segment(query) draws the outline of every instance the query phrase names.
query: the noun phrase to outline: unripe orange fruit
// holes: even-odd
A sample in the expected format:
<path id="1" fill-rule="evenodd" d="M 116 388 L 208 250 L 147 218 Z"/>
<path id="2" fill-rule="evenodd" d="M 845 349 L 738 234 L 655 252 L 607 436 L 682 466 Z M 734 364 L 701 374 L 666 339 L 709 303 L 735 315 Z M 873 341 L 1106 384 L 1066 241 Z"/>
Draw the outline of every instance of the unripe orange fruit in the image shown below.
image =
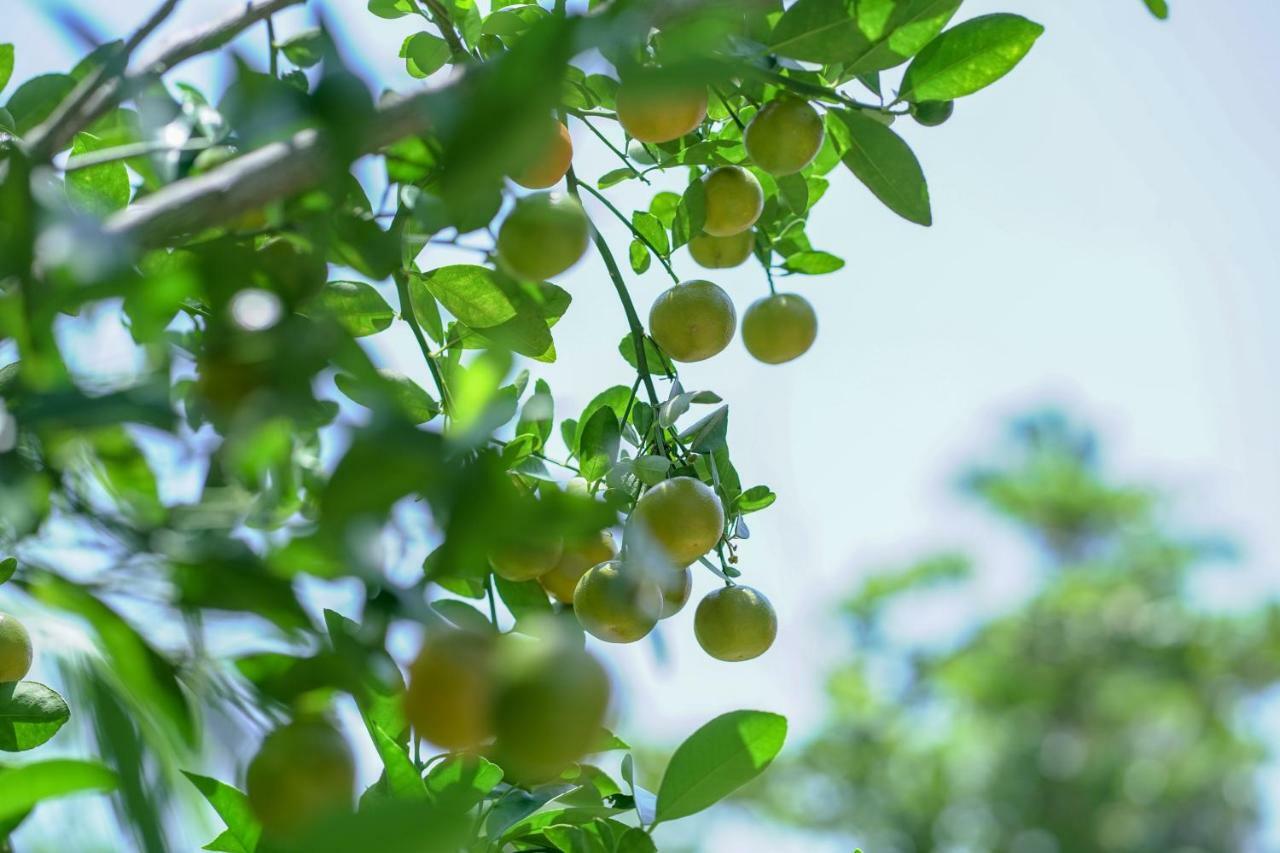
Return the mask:
<path id="1" fill-rule="evenodd" d="M 616 110 L 619 121 L 631 137 L 642 142 L 661 143 L 680 138 L 697 128 L 706 116 L 708 101 L 706 87 L 675 81 L 664 81 L 644 76 L 622 81 L 616 96 Z"/>
<path id="2" fill-rule="evenodd" d="M 589 222 L 580 204 L 574 198 L 550 193 L 537 193 L 520 199 L 501 225 L 497 241 L 497 252 L 503 267 L 514 276 L 531 281 L 541 281 L 560 274 L 575 264 L 586 251 L 589 239 Z"/>
<path id="3" fill-rule="evenodd" d="M 692 586 L 692 572 L 687 568 L 678 568 L 673 571 L 667 568 L 658 578 L 658 585 L 662 592 L 663 602 L 661 618 L 666 619 L 680 612 L 689 600 Z"/>
<path id="4" fill-rule="evenodd" d="M 822 118 L 807 101 L 790 95 L 783 95 L 767 103 L 752 120 L 744 132 L 744 142 L 748 154 L 758 167 L 776 177 L 797 173 L 809 165 L 821 150 L 825 132 Z"/>
<path id="5" fill-rule="evenodd" d="M 524 187 L 531 189 L 546 189 L 555 185 L 564 177 L 570 167 L 573 154 L 572 139 L 566 126 L 559 121 L 551 120 L 546 139 L 539 147 L 534 156 L 524 169 L 512 176 L 512 180 Z"/>
<path id="6" fill-rule="evenodd" d="M 274 731 L 266 737 L 247 770 L 246 791 L 250 808 L 269 836 L 291 836 L 325 818 L 351 810 L 354 797 L 355 775 L 354 759 L 344 738 L 331 726 L 321 721 L 303 721 L 289 724 Z"/>
<path id="7" fill-rule="evenodd" d="M 663 610 L 663 596 L 658 584 L 643 572 L 631 571 L 620 561 L 609 561 L 589 569 L 578 582 L 574 596 L 574 610 L 579 622 L 588 633 L 607 642 L 622 643 L 635 642 L 647 635 L 656 624 Z"/>
<path id="8" fill-rule="evenodd" d="M 946 101 L 927 101 L 914 104 L 910 107 L 912 116 L 919 124 L 929 127 L 939 126 L 949 120 L 954 111 L 954 100 Z"/>
<path id="9" fill-rule="evenodd" d="M 550 543 L 525 543 L 497 548 L 490 552 L 489 561 L 494 573 L 507 580 L 518 582 L 537 579 L 551 571 L 560 559 L 563 552 L 562 542 L 557 540 Z"/>
<path id="10" fill-rule="evenodd" d="M 628 520 L 628 531 L 659 548 L 675 567 L 685 567 L 710 550 L 718 543 L 723 533 L 725 518 L 720 500 L 709 486 L 691 477 L 676 477 L 664 481 L 645 492 L 639 499 Z"/>
<path id="11" fill-rule="evenodd" d="M 494 637 L 476 632 L 456 629 L 445 629 L 428 634 L 419 655 L 409 668 L 409 680 L 404 697 L 405 717 L 418 735 L 445 749 L 456 750 L 472 748 L 492 736 L 491 723 L 494 686 L 493 677 Z"/>
<path id="12" fill-rule="evenodd" d="M 703 229 L 709 236 L 728 237 L 750 229 L 759 218 L 763 210 L 764 200 L 763 190 L 755 176 L 741 166 L 720 166 L 702 177 L 705 201 L 705 218 Z"/>
<path id="13" fill-rule="evenodd" d="M 720 660 L 733 662 L 749 660 L 763 654 L 772 644 L 777 634 L 777 618 L 772 606 L 764 596 L 753 588 L 742 586 L 732 586 L 718 589 L 704 597 L 696 609 L 694 629 L 698 642 L 709 655 Z"/>
<path id="14" fill-rule="evenodd" d="M 731 341 L 735 332 L 736 314 L 732 301 L 727 293 L 711 281 L 693 280 L 671 287 L 657 298 L 651 308 L 649 320 L 651 336 L 672 359 L 682 362 L 696 362 L 712 357 L 725 349 Z"/>
<path id="15" fill-rule="evenodd" d="M 594 566 L 612 559 L 616 553 L 616 547 L 612 535 L 607 531 L 603 531 L 599 535 L 579 544 L 566 546 L 560 559 L 552 570 L 538 578 L 541 584 L 557 601 L 570 606 L 573 602 L 574 591 L 579 580 L 586 571 Z"/>
<path id="16" fill-rule="evenodd" d="M 688 245 L 690 253 L 694 261 L 704 268 L 731 268 L 740 265 L 751 256 L 754 245 L 755 233 L 750 229 L 725 237 L 717 237 L 705 233 L 701 233 L 691 238 Z"/>
<path id="17" fill-rule="evenodd" d="M 817 332 L 817 316 L 808 301 L 796 294 L 774 294 L 754 302 L 744 314 L 742 324 L 743 342 L 750 353 L 758 360 L 770 364 L 779 364 L 795 359 L 807 351 L 815 340 Z"/>
<path id="18" fill-rule="evenodd" d="M 29 634 L 21 622 L 9 614 L 0 613 L 0 683 L 18 682 L 29 672 L 33 659 L 33 651 Z"/>

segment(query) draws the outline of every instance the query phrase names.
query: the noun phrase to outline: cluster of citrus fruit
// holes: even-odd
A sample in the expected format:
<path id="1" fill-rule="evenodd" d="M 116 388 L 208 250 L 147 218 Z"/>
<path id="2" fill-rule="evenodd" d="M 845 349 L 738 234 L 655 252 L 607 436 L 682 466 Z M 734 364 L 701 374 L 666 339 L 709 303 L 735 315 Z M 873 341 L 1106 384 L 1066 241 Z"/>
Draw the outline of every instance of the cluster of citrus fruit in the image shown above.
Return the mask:
<path id="1" fill-rule="evenodd" d="M 0 613 L 0 684 L 10 683 L 22 680 L 29 672 L 33 659 L 33 649 L 29 635 L 25 627 L 19 620 L 5 613 Z"/>
<path id="2" fill-rule="evenodd" d="M 519 199 L 501 227 L 497 242 L 498 259 L 504 268 L 521 279 L 542 280 L 564 273 L 584 255 L 590 238 L 590 224 L 576 198 L 541 191 Z M 734 164 L 708 170 L 701 178 L 704 209 L 702 231 L 689 240 L 690 255 L 702 268 L 715 269 L 736 267 L 750 258 L 755 246 L 754 226 L 763 212 L 765 199 L 761 184 L 749 169 Z M 680 283 L 660 295 L 650 311 L 650 331 L 655 341 L 674 361 L 697 362 L 718 354 L 731 343 L 738 321 L 732 299 L 713 282 L 697 279 Z M 824 120 L 807 101 L 785 93 L 766 103 L 744 129 L 745 150 L 754 166 L 776 177 L 799 173 L 814 160 L 824 143 Z M 683 137 L 701 125 L 707 114 L 708 101 L 706 87 L 657 83 L 642 77 L 622 82 L 616 98 L 616 116 L 631 138 L 641 143 L 664 143 Z M 794 293 L 772 293 L 749 306 L 742 319 L 743 342 L 750 353 L 765 364 L 780 364 L 806 353 L 816 338 L 818 319 L 806 299 Z M 513 179 L 525 188 L 545 190 L 560 182 L 570 167 L 574 148 L 565 126 L 552 120 L 539 154 Z"/>

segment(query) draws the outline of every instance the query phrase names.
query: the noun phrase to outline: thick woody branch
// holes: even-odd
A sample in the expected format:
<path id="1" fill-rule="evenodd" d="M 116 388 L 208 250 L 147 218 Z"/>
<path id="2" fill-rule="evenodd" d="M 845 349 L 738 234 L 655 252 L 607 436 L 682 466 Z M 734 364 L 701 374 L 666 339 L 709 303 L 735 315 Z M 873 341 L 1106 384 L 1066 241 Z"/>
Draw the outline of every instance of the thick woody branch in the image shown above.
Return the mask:
<path id="1" fill-rule="evenodd" d="M 184 179 L 142 199 L 106 222 L 105 231 L 142 247 L 153 247 L 179 236 L 193 234 L 227 222 L 270 203 L 317 187 L 333 174 L 335 152 L 320 132 L 306 129 L 285 142 L 274 143 L 245 154 L 204 175 Z M 424 92 L 394 101 L 378 110 L 353 153 L 357 156 L 372 153 L 404 137 L 426 133 L 431 127 L 429 107 L 438 92 Z"/>

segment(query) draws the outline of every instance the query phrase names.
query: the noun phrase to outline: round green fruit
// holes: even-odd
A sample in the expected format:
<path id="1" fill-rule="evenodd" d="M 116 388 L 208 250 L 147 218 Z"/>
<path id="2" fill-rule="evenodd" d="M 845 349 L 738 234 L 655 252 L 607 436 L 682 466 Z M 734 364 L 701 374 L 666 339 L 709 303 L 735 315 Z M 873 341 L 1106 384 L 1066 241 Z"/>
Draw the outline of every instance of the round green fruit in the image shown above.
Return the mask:
<path id="1" fill-rule="evenodd" d="M 489 561 L 494 573 L 507 580 L 517 582 L 537 579 L 554 569 L 563 554 L 563 544 L 558 540 L 551 543 L 529 543 L 498 548 L 489 553 Z"/>
<path id="2" fill-rule="evenodd" d="M 24 625 L 14 617 L 0 612 L 0 684 L 20 681 L 29 672 L 33 659 L 33 650 L 29 635 Z"/>
<path id="3" fill-rule="evenodd" d="M 767 103 L 751 121 L 743 135 L 747 153 L 758 167 L 775 176 L 784 176 L 799 172 L 811 163 L 822 147 L 825 132 L 822 118 L 807 101 L 787 94 Z"/>
<path id="4" fill-rule="evenodd" d="M 715 659 L 733 662 L 749 660 L 758 657 L 770 648 L 777 634 L 777 617 L 770 602 L 755 589 L 743 585 L 719 588 L 705 596 L 696 609 L 694 626 L 696 638 L 703 649 Z"/>
<path id="5" fill-rule="evenodd" d="M 616 113 L 625 130 L 633 139 L 648 143 L 662 143 L 677 139 L 691 132 L 701 124 L 706 115 L 708 103 L 707 92 L 704 86 L 657 79 L 645 76 L 622 81 L 616 96 Z"/>
<path id="6" fill-rule="evenodd" d="M 560 121 L 550 120 L 545 139 L 535 152 L 529 163 L 518 173 L 512 176 L 513 182 L 530 189 L 546 189 L 555 185 L 564 177 L 570 167 L 573 154 L 572 140 L 568 130 Z"/>
<path id="7" fill-rule="evenodd" d="M 711 269 L 736 267 L 744 262 L 751 256 L 754 246 L 755 233 L 749 229 L 727 237 L 718 237 L 703 233 L 694 236 L 689 242 L 689 251 L 694 261 L 703 267 Z"/>
<path id="8" fill-rule="evenodd" d="M 743 342 L 753 357 L 767 364 L 780 364 L 797 358 L 811 347 L 817 335 L 817 320 L 815 312 L 808 301 L 796 294 L 774 294 L 754 302 L 744 314 L 742 324 Z"/>
<path id="9" fill-rule="evenodd" d="M 498 660 L 500 689 L 495 703 L 495 740 L 493 755 L 510 780 L 525 784 L 552 779 L 588 753 L 595 744 L 609 705 L 610 683 L 602 665 L 559 627 L 537 639 L 510 634 L 501 637 Z"/>
<path id="10" fill-rule="evenodd" d="M 418 656 L 409 668 L 409 680 L 404 697 L 405 717 L 418 735 L 448 750 L 469 749 L 492 736 L 493 674 L 494 639 L 490 636 L 466 630 L 447 629 L 429 633 Z"/>
<path id="11" fill-rule="evenodd" d="M 660 618 L 666 619 L 680 612 L 688 602 L 692 586 L 692 572 L 687 568 L 681 568 L 675 569 L 665 568 L 657 580 L 663 596 L 663 605 Z"/>
<path id="12" fill-rule="evenodd" d="M 585 253 L 589 238 L 589 223 L 581 206 L 574 198 L 550 193 L 538 193 L 521 198 L 501 226 L 497 241 L 498 257 L 504 268 L 518 278 L 531 281 L 541 281 L 557 275 L 572 267 Z"/>
<path id="13" fill-rule="evenodd" d="M 703 178 L 705 209 L 704 231 L 711 236 L 726 237 L 741 233 L 751 228 L 759 218 L 763 210 L 764 200 L 763 191 L 755 175 L 740 166 L 721 166 L 707 173 Z"/>
<path id="14" fill-rule="evenodd" d="M 246 792 L 251 809 L 269 836 L 292 836 L 329 816 L 350 811 L 353 804 L 355 781 L 354 759 L 343 737 L 331 726 L 321 721 L 303 721 L 289 724 L 269 734 L 248 767 Z"/>
<path id="15" fill-rule="evenodd" d="M 933 127 L 945 123 L 952 115 L 954 111 L 954 101 L 925 101 L 911 105 L 911 114 L 918 123 L 924 126 Z"/>
<path id="16" fill-rule="evenodd" d="M 674 567 L 686 567 L 715 546 L 723 534 L 725 516 L 720 500 L 709 486 L 691 477 L 676 477 L 664 481 L 645 492 L 639 499 L 628 520 L 628 531 L 660 549 Z"/>
<path id="17" fill-rule="evenodd" d="M 574 610 L 579 622 L 586 631 L 599 639 L 615 643 L 628 643 L 640 640 L 652 630 L 662 613 L 664 605 L 662 592 L 657 583 L 642 572 L 629 571 L 621 561 L 610 561 L 595 566 L 583 574 L 576 587 L 574 595 Z"/>
<path id="18" fill-rule="evenodd" d="M 696 362 L 712 357 L 725 349 L 735 335 L 736 313 L 728 293 L 710 281 L 694 280 L 673 286 L 659 296 L 651 308 L 649 320 L 651 336 L 672 359 L 682 362 Z"/>
<path id="19" fill-rule="evenodd" d="M 616 553 L 616 547 L 613 537 L 607 530 L 597 536 L 576 545 L 566 546 L 560 559 L 552 570 L 539 578 L 541 585 L 558 601 L 567 605 L 573 604 L 575 589 L 580 578 L 592 567 L 613 559 Z"/>

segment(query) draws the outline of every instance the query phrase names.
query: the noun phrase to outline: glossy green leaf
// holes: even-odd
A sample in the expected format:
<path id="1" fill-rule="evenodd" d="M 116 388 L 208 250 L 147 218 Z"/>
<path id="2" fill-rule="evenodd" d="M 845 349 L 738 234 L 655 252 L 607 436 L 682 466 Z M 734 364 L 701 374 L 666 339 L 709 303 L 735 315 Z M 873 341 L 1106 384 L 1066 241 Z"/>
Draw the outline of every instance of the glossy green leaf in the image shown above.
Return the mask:
<path id="1" fill-rule="evenodd" d="M 61 101 L 69 94 L 76 84 L 75 79 L 68 74 L 46 74 L 29 79 L 15 90 L 5 107 L 11 115 L 18 135 L 25 135 L 51 115 Z"/>
<path id="2" fill-rule="evenodd" d="M 550 438 L 554 416 L 554 400 L 549 386 L 545 380 L 539 379 L 535 384 L 535 391 L 524 404 L 516 430 L 517 435 L 529 435 L 537 438 L 535 450 L 546 445 Z"/>
<path id="3" fill-rule="evenodd" d="M 6 43 L 0 45 L 0 92 L 4 89 L 12 75 L 15 59 L 15 49 L 13 44 Z"/>
<path id="4" fill-rule="evenodd" d="M 839 63 L 846 76 L 878 72 L 901 64 L 915 54 L 939 33 L 960 6 L 961 0 L 864 0 L 855 4 L 845 0 L 799 0 L 784 13 L 772 34 L 772 48 L 783 56 L 827 64 Z"/>
<path id="5" fill-rule="evenodd" d="M 414 14 L 417 8 L 415 0 L 369 0 L 368 9 L 372 14 L 385 19 L 394 19 Z"/>
<path id="6" fill-rule="evenodd" d="M 522 622 L 530 618 L 550 614 L 552 610 L 546 591 L 537 581 L 513 582 L 500 577 L 494 574 L 495 585 L 500 597 L 518 623 Z"/>
<path id="7" fill-rule="evenodd" d="M 621 432 L 618 416 L 611 408 L 603 407 L 596 410 L 585 423 L 580 440 L 578 454 L 581 476 L 591 482 L 603 478 L 617 461 L 620 444 Z"/>
<path id="8" fill-rule="evenodd" d="M 651 247 L 659 254 L 665 256 L 670 254 L 670 247 L 666 228 L 654 213 L 643 211 L 635 211 L 632 216 L 632 225 L 648 242 Z"/>
<path id="9" fill-rule="evenodd" d="M 786 719 L 778 714 L 756 711 L 734 711 L 713 719 L 696 731 L 675 750 L 663 776 L 657 795 L 656 819 L 660 822 L 674 820 L 699 812 L 727 796 L 761 773 L 781 750 L 787 731 Z"/>
<path id="10" fill-rule="evenodd" d="M 539 307 L 517 283 L 490 269 L 472 265 L 454 265 L 440 268 L 423 274 L 422 283 L 440 303 L 462 323 L 520 354 L 539 357 L 553 345 L 550 331 Z"/>
<path id="11" fill-rule="evenodd" d="M 638 240 L 632 240 L 629 246 L 628 255 L 629 260 L 632 270 L 637 274 L 642 274 L 647 271 L 651 263 L 650 253 L 644 244 Z"/>
<path id="12" fill-rule="evenodd" d="M 113 791 L 119 783 L 116 774 L 100 764 L 68 759 L 56 759 L 14 767 L 0 769 L 0 821 L 22 815 L 43 801 L 80 793 L 95 792 L 103 793 Z"/>
<path id="13" fill-rule="evenodd" d="M 978 91 L 1004 76 L 1015 67 L 1028 52 L 1044 30 L 1043 26 L 1017 15 L 1003 13 L 983 16 L 966 21 L 945 32 L 926 46 L 912 62 L 903 77 L 898 99 L 916 102 L 951 100 Z"/>
<path id="14" fill-rule="evenodd" d="M 375 723 L 368 723 L 368 730 L 384 766 L 387 793 L 396 798 L 424 798 L 428 795 L 426 788 L 405 746 L 397 742 L 394 738 Z"/>
<path id="15" fill-rule="evenodd" d="M 19 752 L 35 748 L 49 741 L 69 719 L 70 711 L 64 699 L 55 691 L 40 683 L 28 681 L 0 684 L 0 751 Z"/>
<path id="16" fill-rule="evenodd" d="M 644 348 L 647 371 L 650 375 L 666 375 L 666 358 L 650 337 L 646 336 L 644 340 Z M 636 354 L 635 341 L 632 335 L 626 334 L 620 342 L 618 349 L 624 360 L 633 368 L 639 372 L 640 368 Z"/>
<path id="17" fill-rule="evenodd" d="M 426 778 L 426 786 L 432 801 L 444 811 L 458 813 L 466 812 L 475 806 L 502 781 L 503 771 L 499 766 L 479 756 L 462 755 L 447 758 L 433 766 Z"/>
<path id="18" fill-rule="evenodd" d="M 390 326 L 395 317 L 395 313 L 387 302 L 377 290 L 367 283 L 355 281 L 333 281 L 326 284 L 320 293 L 317 300 L 320 306 L 352 335 L 358 337 L 370 335 L 384 330 Z"/>
<path id="19" fill-rule="evenodd" d="M 318 28 L 310 28 L 300 32 L 281 42 L 276 45 L 290 62 L 296 66 L 303 68 L 309 68 L 319 63 L 323 57 L 324 49 L 324 37 L 322 31 Z"/>
<path id="20" fill-rule="evenodd" d="M 97 216 L 104 216 L 128 205 L 132 191 L 124 162 L 114 162 L 68 172 L 66 179 L 68 197 L 77 208 Z M 93 134 L 83 132 L 76 135 L 72 149 L 72 156 L 81 155 L 100 150 L 110 146 Z"/>
<path id="21" fill-rule="evenodd" d="M 889 208 L 907 220 L 926 226 L 933 224 L 927 183 L 917 158 L 906 143 L 893 130 L 857 111 L 833 110 L 830 114 L 836 118 L 835 128 L 843 131 L 847 148 L 841 162 Z"/>
<path id="22" fill-rule="evenodd" d="M 425 78 L 436 72 L 446 64 L 452 55 L 449 45 L 443 38 L 427 32 L 421 32 L 410 36 L 403 42 L 399 56 L 405 59 L 408 72 L 412 77 Z"/>
<path id="23" fill-rule="evenodd" d="M 16 557 L 5 557 L 0 560 L 0 584 L 3 584 L 12 578 L 16 572 L 18 565 Z"/>
<path id="24" fill-rule="evenodd" d="M 844 260 L 830 253 L 819 251 L 802 251 L 787 257 L 783 265 L 789 272 L 811 275 L 827 274 L 843 268 L 845 264 Z"/>
<path id="25" fill-rule="evenodd" d="M 213 778 L 183 771 L 184 775 L 208 802 L 228 828 L 204 849 L 226 853 L 255 853 L 262 830 L 251 809 L 246 795 L 237 789 Z"/>
<path id="26" fill-rule="evenodd" d="M 380 381 L 376 386 L 365 383 L 350 374 L 338 374 L 335 378 L 336 386 L 352 400 L 370 409 L 375 409 L 389 401 L 395 405 L 415 424 L 427 423 L 441 412 L 440 405 L 426 390 L 409 378 L 390 370 L 379 370 Z"/>

